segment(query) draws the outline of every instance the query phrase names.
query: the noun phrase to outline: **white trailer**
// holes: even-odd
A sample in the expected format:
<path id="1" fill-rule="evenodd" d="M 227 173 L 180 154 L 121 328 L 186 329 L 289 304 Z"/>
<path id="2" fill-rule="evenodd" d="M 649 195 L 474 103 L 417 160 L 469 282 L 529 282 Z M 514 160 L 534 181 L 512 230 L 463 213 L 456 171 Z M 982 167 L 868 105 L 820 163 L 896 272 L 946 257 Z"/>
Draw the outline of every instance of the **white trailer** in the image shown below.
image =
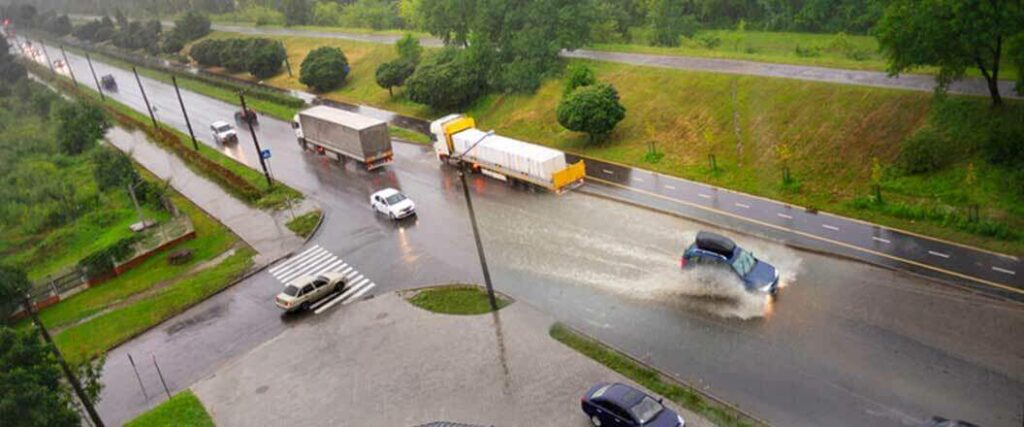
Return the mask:
<path id="1" fill-rule="evenodd" d="M 293 118 L 293 125 L 299 144 L 305 149 L 311 148 L 319 152 L 333 152 L 340 158 L 347 157 L 363 163 L 369 170 L 391 163 L 393 159 L 393 152 L 387 125 L 384 121 L 327 106 L 316 106 L 300 112 Z"/>

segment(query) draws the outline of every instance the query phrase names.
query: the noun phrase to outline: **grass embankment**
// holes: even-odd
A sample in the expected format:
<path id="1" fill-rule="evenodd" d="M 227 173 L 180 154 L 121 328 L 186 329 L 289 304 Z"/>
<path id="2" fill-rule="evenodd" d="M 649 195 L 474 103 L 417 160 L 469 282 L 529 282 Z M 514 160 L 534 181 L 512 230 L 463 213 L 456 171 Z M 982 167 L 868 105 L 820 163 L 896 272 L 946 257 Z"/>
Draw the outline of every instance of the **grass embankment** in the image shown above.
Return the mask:
<path id="1" fill-rule="evenodd" d="M 1018 230 L 1024 227 L 1024 200 L 1006 183 L 1004 170 L 991 167 L 974 155 L 955 158 L 947 167 L 935 173 L 905 176 L 894 172 L 902 141 L 926 124 L 935 105 L 929 93 L 767 78 L 681 71 L 604 62 L 572 61 L 593 67 L 599 80 L 610 82 L 618 89 L 628 114 L 605 143 L 589 144 L 585 135 L 565 130 L 555 120 L 555 109 L 563 91 L 561 79 L 548 79 L 535 95 L 497 94 L 484 97 L 464 112 L 474 117 L 481 128 L 495 129 L 498 133 L 576 153 L 635 166 L 761 196 L 1006 253 L 1024 253 L 1022 238 L 996 239 L 970 226 L 935 215 L 911 215 L 908 210 L 965 212 L 970 204 L 981 204 L 982 216 L 1000 223 L 1002 229 Z M 393 46 L 342 40 L 275 36 L 286 45 L 291 63 L 299 63 L 310 49 L 325 45 L 341 47 L 353 68 L 344 86 L 324 95 L 335 100 L 370 105 L 426 120 L 446 114 L 409 101 L 399 88 L 394 97 L 374 83 L 375 67 L 396 57 Z M 883 210 L 857 203 L 872 192 L 872 165 L 875 158 L 884 172 L 881 183 L 887 204 Z M 951 97 L 972 112 L 987 112 L 987 98 Z M 305 89 L 296 78 L 283 73 L 267 81 L 278 87 Z M 663 157 L 652 163 L 647 155 L 651 140 Z M 975 168 L 975 185 L 962 185 L 972 162 Z M 788 166 L 795 182 L 782 184 L 782 167 Z M 945 116 L 963 122 L 976 115 Z M 1024 107 L 1020 102 L 1010 102 L 1010 110 Z M 714 154 L 717 168 L 711 170 L 709 159 Z M 220 33 L 214 37 L 236 36 Z"/>
<path id="2" fill-rule="evenodd" d="M 197 397 L 188 389 L 175 395 L 170 399 L 125 424 L 126 427 L 169 427 L 173 426 L 192 427 L 211 427 L 215 425 L 211 417 Z"/>
<path id="3" fill-rule="evenodd" d="M 286 185 L 278 183 L 270 187 L 262 174 L 210 147 L 204 144 L 199 144 L 199 150 L 194 150 L 190 137 L 168 125 L 161 123 L 161 129 L 153 128 L 149 117 L 127 106 L 109 98 L 103 101 L 98 92 L 85 86 L 73 86 L 68 78 L 57 78 L 47 69 L 36 63 L 26 61 L 29 67 L 36 75 L 57 85 L 65 92 L 103 106 L 111 116 L 123 126 L 142 129 L 152 141 L 168 149 L 183 159 L 186 165 L 198 173 L 208 178 L 242 201 L 259 208 L 280 209 L 286 206 L 286 200 L 297 200 L 302 198 L 302 194 Z"/>
<path id="4" fill-rule="evenodd" d="M 320 220 L 323 214 L 321 210 L 315 210 L 298 216 L 287 222 L 286 225 L 290 230 L 301 237 L 306 238 L 313 232 Z"/>
<path id="5" fill-rule="evenodd" d="M 556 340 L 628 378 L 655 393 L 705 417 L 715 425 L 725 427 L 756 426 L 763 424 L 739 412 L 734 409 L 707 398 L 697 390 L 674 381 L 665 379 L 661 374 L 636 362 L 627 356 L 601 343 L 556 323 L 549 331 L 550 336 Z"/>
<path id="6" fill-rule="evenodd" d="M 463 315 L 476 315 L 492 312 L 487 294 L 481 287 L 472 285 L 450 285 L 420 290 L 407 300 L 413 305 L 432 312 L 444 314 Z M 510 301 L 496 294 L 496 302 L 499 310 L 510 304 Z"/>

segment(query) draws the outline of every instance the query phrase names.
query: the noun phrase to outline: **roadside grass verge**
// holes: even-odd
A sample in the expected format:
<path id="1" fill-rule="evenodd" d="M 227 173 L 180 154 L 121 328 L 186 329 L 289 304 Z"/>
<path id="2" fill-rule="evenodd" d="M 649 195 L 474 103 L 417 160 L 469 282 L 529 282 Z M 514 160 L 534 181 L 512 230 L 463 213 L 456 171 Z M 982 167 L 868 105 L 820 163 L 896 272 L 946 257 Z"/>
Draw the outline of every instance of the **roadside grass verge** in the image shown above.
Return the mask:
<path id="1" fill-rule="evenodd" d="M 492 312 L 489 302 L 487 293 L 478 286 L 470 285 L 449 285 L 419 290 L 407 299 L 410 303 L 420 308 L 436 313 L 458 315 L 477 315 Z M 496 294 L 496 301 L 499 310 L 512 302 Z"/>
<path id="2" fill-rule="evenodd" d="M 389 126 L 389 132 L 392 137 L 415 143 L 426 145 L 430 145 L 432 142 L 430 136 L 417 132 L 406 129 L 393 126 Z"/>
<path id="3" fill-rule="evenodd" d="M 111 310 L 85 322 L 66 329 L 54 337 L 56 343 L 69 362 L 79 363 L 98 356 L 167 319 L 206 299 L 228 286 L 252 265 L 252 258 L 255 252 L 246 246 L 217 265 L 184 277 L 172 284 L 154 291 L 152 295 L 148 295 L 128 305 Z"/>
<path id="4" fill-rule="evenodd" d="M 638 363 L 629 357 L 597 341 L 576 332 L 557 322 L 551 327 L 549 334 L 552 338 L 632 380 L 653 392 L 707 418 L 715 425 L 725 427 L 749 427 L 764 425 L 730 407 L 708 398 L 693 388 L 665 378 L 659 373 Z"/>
<path id="5" fill-rule="evenodd" d="M 213 427 L 215 424 L 203 405 L 191 390 L 186 389 L 152 409 L 142 414 L 125 424 L 126 427 L 170 427 L 174 426 L 191 427 Z"/>
<path id="6" fill-rule="evenodd" d="M 145 292 L 162 283 L 166 284 L 191 275 L 190 271 L 197 266 L 210 261 L 239 243 L 239 238 L 222 225 L 178 193 L 171 191 L 168 195 L 181 212 L 191 220 L 196 234 L 196 238 L 177 245 L 145 261 L 140 265 L 95 287 L 90 288 L 41 311 L 39 315 L 40 319 L 48 328 L 56 330 L 63 329 L 116 305 L 137 294 Z M 191 261 L 182 265 L 171 265 L 166 261 L 170 253 L 181 249 L 189 249 L 193 251 L 193 256 Z M 144 176 L 149 176 L 148 172 L 143 171 Z"/>
<path id="7" fill-rule="evenodd" d="M 685 71 L 597 61 L 570 60 L 593 69 L 599 80 L 614 84 L 628 113 L 606 141 L 591 144 L 585 135 L 568 131 L 557 124 L 555 110 L 562 95 L 563 79 L 547 79 L 535 94 L 490 94 L 462 111 L 475 118 L 479 126 L 508 136 L 571 152 L 719 186 L 729 189 L 1005 253 L 1024 254 L 1024 240 L 995 238 L 940 221 L 906 219 L 884 212 L 856 208 L 851 201 L 871 194 L 873 159 L 885 169 L 896 167 L 902 141 L 929 122 L 934 103 L 930 93 L 794 80 Z M 396 57 L 393 46 L 335 39 L 289 36 L 270 36 L 283 42 L 292 63 L 299 63 L 311 49 L 321 46 L 339 47 L 346 53 L 352 68 L 344 86 L 321 96 L 355 104 L 364 104 L 427 120 L 450 112 L 435 111 L 406 99 L 401 88 L 393 96 L 375 84 L 375 67 Z M 969 163 L 974 162 L 978 179 L 970 199 L 958 196 L 936 199 L 935 194 L 945 191 L 924 180 L 915 185 L 898 185 L 917 180 L 913 177 L 886 180 L 888 196 L 891 201 L 924 206 L 940 203 L 953 210 L 966 210 L 970 200 L 986 200 L 984 215 L 1011 228 L 1024 228 L 1023 202 L 987 163 L 963 156 L 955 159 L 948 173 L 962 178 Z M 305 90 L 296 77 L 281 73 L 266 82 L 277 87 Z M 985 109 L 987 98 L 949 97 Z M 782 183 L 782 169 L 788 168 L 795 182 Z M 1024 108 L 1024 103 L 1008 100 L 1008 108 Z M 215 33 L 210 37 L 232 37 L 231 33 Z M 652 140 L 657 155 L 649 155 Z"/>
<path id="8" fill-rule="evenodd" d="M 199 144 L 199 150 L 194 150 L 189 136 L 163 123 L 158 130 L 152 127 L 150 118 L 112 99 L 102 100 L 97 91 L 81 86 L 73 86 L 67 78 L 58 79 L 44 67 L 34 62 L 22 61 L 39 77 L 59 86 L 65 93 L 69 93 L 102 106 L 120 123 L 124 126 L 143 130 L 151 140 L 181 157 L 190 168 L 221 186 L 229 193 L 250 205 L 265 209 L 280 209 L 286 206 L 286 199 L 296 200 L 303 198 L 301 193 L 281 183 L 269 186 L 262 174 L 210 147 L 204 144 Z"/>
<path id="9" fill-rule="evenodd" d="M 323 214 L 321 210 L 315 210 L 298 216 L 287 222 L 286 225 L 289 229 L 301 237 L 306 238 L 312 233 L 319 222 Z"/>

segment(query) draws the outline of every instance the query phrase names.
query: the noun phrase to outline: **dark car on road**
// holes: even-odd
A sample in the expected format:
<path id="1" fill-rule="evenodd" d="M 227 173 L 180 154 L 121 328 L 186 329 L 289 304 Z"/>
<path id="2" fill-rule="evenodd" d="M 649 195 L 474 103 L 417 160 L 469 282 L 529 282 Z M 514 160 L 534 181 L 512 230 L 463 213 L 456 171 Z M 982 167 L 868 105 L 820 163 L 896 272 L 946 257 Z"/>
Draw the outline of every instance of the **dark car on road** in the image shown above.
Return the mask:
<path id="1" fill-rule="evenodd" d="M 101 77 L 100 79 L 102 88 L 109 91 L 117 91 L 117 84 L 115 79 L 112 75 L 108 74 Z"/>
<path id="2" fill-rule="evenodd" d="M 581 399 L 581 405 L 584 413 L 589 417 L 592 424 L 599 427 L 631 427 L 635 426 L 654 427 L 680 427 L 685 426 L 685 421 L 678 414 L 662 405 L 662 400 L 654 398 L 630 386 L 619 383 L 601 383 L 592 387 Z"/>
<path id="3" fill-rule="evenodd" d="M 775 267 L 763 261 L 757 259 L 752 253 L 737 246 L 731 239 L 711 232 L 702 231 L 697 234 L 696 241 L 687 248 L 679 261 L 682 268 L 696 268 L 700 266 L 710 266 L 727 267 L 740 277 L 748 291 L 768 293 L 773 295 L 777 294 L 779 287 L 779 272 Z"/>
<path id="4" fill-rule="evenodd" d="M 258 116 L 256 111 L 251 109 L 247 109 L 245 110 L 239 110 L 234 113 L 234 118 L 237 123 L 243 123 L 250 124 L 250 123 L 254 126 L 258 126 Z"/>

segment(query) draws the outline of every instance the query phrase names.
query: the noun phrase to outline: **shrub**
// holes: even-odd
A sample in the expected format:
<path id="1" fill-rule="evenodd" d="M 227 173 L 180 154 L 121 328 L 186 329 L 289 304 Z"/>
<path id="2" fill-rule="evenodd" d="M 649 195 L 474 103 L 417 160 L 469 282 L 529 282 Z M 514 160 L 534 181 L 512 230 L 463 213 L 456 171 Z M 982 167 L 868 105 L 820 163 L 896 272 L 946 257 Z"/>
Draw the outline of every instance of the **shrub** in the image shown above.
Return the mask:
<path id="1" fill-rule="evenodd" d="M 172 31 L 163 41 L 161 45 L 161 51 L 165 53 L 174 54 L 179 53 L 184 47 L 186 42 L 176 33 Z"/>
<path id="2" fill-rule="evenodd" d="M 567 129 L 587 133 L 591 142 L 601 139 L 611 132 L 618 123 L 624 119 L 626 110 L 619 102 L 618 92 L 610 84 L 602 83 L 576 89 L 561 100 L 556 110 L 558 122 Z"/>
<path id="3" fill-rule="evenodd" d="M 1024 123 L 1014 123 L 1002 122 L 991 129 L 988 139 L 983 146 L 983 150 L 989 162 L 993 164 L 1024 170 Z"/>
<path id="4" fill-rule="evenodd" d="M 567 72 L 568 76 L 567 78 L 563 95 L 568 94 L 580 87 L 589 86 L 596 83 L 596 78 L 592 69 L 583 65 L 572 64 L 568 67 Z"/>
<path id="5" fill-rule="evenodd" d="M 277 74 L 280 70 L 284 61 L 287 57 L 287 53 L 283 45 L 279 42 L 272 41 L 268 39 L 253 39 L 247 60 L 247 70 L 254 76 L 260 79 L 264 79 L 272 77 Z"/>
<path id="6" fill-rule="evenodd" d="M 382 63 L 377 69 L 375 73 L 376 82 L 380 87 L 385 88 L 389 91 L 389 95 L 393 96 L 393 92 L 392 88 L 398 86 L 402 86 L 405 82 L 415 71 L 415 65 L 400 58 L 393 61 Z"/>
<path id="7" fill-rule="evenodd" d="M 902 142 L 901 151 L 897 163 L 904 173 L 911 174 L 925 173 L 939 169 L 948 161 L 947 151 L 947 142 L 943 134 L 930 127 L 923 127 Z"/>
<path id="8" fill-rule="evenodd" d="M 714 49 L 721 45 L 722 41 L 720 37 L 710 34 L 702 34 L 696 38 L 697 43 L 701 46 L 707 49 Z"/>
<path id="9" fill-rule="evenodd" d="M 85 257 L 78 262 L 79 268 L 86 269 L 86 273 L 89 278 L 95 278 L 111 272 L 117 262 L 123 261 L 128 257 L 134 254 L 133 245 L 140 240 L 138 235 L 133 235 L 122 239 L 109 246 L 99 250 Z"/>
<path id="10" fill-rule="evenodd" d="M 185 43 L 195 40 L 207 35 L 211 32 L 211 25 L 209 19 L 201 13 L 194 11 L 189 11 L 175 21 L 175 26 L 172 33 Z"/>
<path id="11" fill-rule="evenodd" d="M 342 21 L 346 26 L 366 28 L 371 28 L 376 30 L 398 28 L 401 23 L 398 10 L 398 3 L 391 0 L 356 0 L 355 2 L 342 9 Z"/>
<path id="12" fill-rule="evenodd" d="M 423 50 L 418 39 L 408 32 L 403 37 L 396 42 L 396 51 L 401 59 L 411 64 L 419 64 Z"/>
<path id="13" fill-rule="evenodd" d="M 189 54 L 196 62 L 203 66 L 216 66 L 220 65 L 222 56 L 227 46 L 226 40 L 218 39 L 208 39 L 193 45 L 190 50 Z"/>
<path id="14" fill-rule="evenodd" d="M 58 120 L 57 137 L 59 146 L 64 153 L 74 155 L 87 151 L 102 137 L 110 125 L 102 110 L 94 105 L 79 102 L 67 105 L 58 110 L 57 115 Z"/>
<path id="15" fill-rule="evenodd" d="M 341 86 L 344 82 L 349 72 L 348 60 L 340 49 L 332 47 L 319 47 L 308 54 L 301 64 L 299 81 L 303 84 L 310 87 L 319 92 L 326 92 Z"/>
<path id="16" fill-rule="evenodd" d="M 449 48 L 435 54 L 428 58 L 406 81 L 406 92 L 411 100 L 439 110 L 456 108 L 467 105 L 483 94 L 486 87 L 486 81 L 477 70 L 479 70 L 466 52 L 455 49 Z"/>
<path id="17" fill-rule="evenodd" d="M 795 54 L 799 57 L 807 58 L 808 57 L 816 57 L 820 56 L 821 52 L 820 48 L 814 47 L 801 47 L 798 43 L 795 47 Z"/>

